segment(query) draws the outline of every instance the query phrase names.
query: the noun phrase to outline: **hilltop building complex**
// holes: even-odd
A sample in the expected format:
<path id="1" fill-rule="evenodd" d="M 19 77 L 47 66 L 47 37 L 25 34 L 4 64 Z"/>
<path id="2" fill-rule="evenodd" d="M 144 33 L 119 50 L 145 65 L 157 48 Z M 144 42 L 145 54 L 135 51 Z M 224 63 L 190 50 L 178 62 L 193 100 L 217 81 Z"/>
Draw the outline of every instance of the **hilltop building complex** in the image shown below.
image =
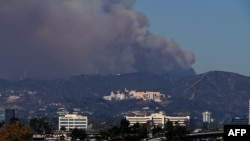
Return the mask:
<path id="1" fill-rule="evenodd" d="M 126 89 L 125 90 L 124 92 L 117 91 L 117 93 L 115 93 L 112 91 L 109 96 L 104 96 L 103 99 L 111 101 L 114 100 L 119 100 L 134 99 L 151 100 L 157 102 L 161 102 L 164 97 L 165 99 L 165 94 L 159 93 L 161 92 L 148 91 L 144 92 L 140 92 L 133 90 L 130 91 Z"/>

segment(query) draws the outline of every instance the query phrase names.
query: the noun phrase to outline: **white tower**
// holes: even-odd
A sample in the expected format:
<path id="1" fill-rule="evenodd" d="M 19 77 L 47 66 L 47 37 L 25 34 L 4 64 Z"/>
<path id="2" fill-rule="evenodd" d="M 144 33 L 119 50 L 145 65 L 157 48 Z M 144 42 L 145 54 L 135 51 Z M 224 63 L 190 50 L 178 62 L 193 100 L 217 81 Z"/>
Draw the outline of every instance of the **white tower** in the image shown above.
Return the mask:
<path id="1" fill-rule="evenodd" d="M 206 111 L 202 113 L 203 117 L 203 122 L 210 123 L 211 121 L 211 113 L 207 111 Z"/>

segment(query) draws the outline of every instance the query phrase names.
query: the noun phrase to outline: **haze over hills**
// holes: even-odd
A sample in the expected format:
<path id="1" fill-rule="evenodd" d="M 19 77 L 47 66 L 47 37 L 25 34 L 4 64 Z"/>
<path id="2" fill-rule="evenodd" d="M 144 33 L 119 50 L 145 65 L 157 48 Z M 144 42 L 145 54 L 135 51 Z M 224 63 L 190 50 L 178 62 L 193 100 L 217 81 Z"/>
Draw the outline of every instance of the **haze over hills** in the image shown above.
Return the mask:
<path id="1" fill-rule="evenodd" d="M 170 115 L 175 115 L 188 114 L 192 117 L 201 117 L 201 113 L 207 110 L 211 112 L 214 119 L 219 122 L 229 121 L 232 117 L 239 116 L 243 116 L 247 115 L 248 109 L 248 99 L 250 99 L 250 77 L 241 75 L 235 73 L 219 71 L 212 71 L 206 73 L 184 77 L 176 79 L 171 78 L 152 73 L 131 73 L 115 75 L 80 75 L 71 77 L 68 79 L 42 80 L 23 79 L 18 81 L 0 80 L 0 90 L 1 94 L 0 98 L 1 102 L 0 107 L 8 107 L 17 109 L 19 116 L 23 116 L 22 119 L 26 116 L 44 116 L 44 115 L 56 117 L 57 115 L 58 108 L 63 108 L 71 110 L 74 108 L 78 108 L 82 111 L 87 112 L 91 119 L 97 121 L 108 120 L 115 115 L 121 115 L 122 113 L 134 110 L 140 110 L 144 107 L 148 107 L 152 110 L 164 111 Z M 110 101 L 105 101 L 102 96 L 109 95 L 111 91 L 125 90 L 125 88 L 129 90 L 146 91 L 157 91 L 171 97 L 160 102 L 136 100 Z"/>

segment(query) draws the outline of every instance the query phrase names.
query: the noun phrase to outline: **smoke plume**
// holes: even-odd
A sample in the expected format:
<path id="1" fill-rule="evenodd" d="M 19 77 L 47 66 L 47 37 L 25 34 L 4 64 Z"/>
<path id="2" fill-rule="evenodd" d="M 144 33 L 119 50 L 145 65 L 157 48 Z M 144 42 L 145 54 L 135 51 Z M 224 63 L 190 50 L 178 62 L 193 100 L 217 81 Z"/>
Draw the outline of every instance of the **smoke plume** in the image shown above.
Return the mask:
<path id="1" fill-rule="evenodd" d="M 155 35 L 149 31 L 149 23 L 144 14 L 133 9 L 134 0 L 2 0 L 0 3 L 0 78 L 17 79 L 25 75 L 29 78 L 51 78 L 66 77 L 77 74 L 111 74 L 133 72 L 144 71 L 156 73 L 164 73 L 170 71 L 190 69 L 194 61 L 194 56 L 192 53 L 183 51 L 175 41 L 168 41 L 161 37 Z"/>

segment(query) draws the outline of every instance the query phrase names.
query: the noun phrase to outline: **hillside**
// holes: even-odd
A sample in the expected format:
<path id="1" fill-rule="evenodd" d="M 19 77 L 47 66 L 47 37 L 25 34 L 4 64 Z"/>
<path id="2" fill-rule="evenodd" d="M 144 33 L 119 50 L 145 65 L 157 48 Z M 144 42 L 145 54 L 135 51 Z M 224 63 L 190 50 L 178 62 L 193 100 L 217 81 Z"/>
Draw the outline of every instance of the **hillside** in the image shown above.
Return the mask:
<path id="1" fill-rule="evenodd" d="M 83 113 L 87 113 L 93 121 L 99 121 L 108 120 L 116 115 L 133 110 L 140 110 L 144 107 L 148 107 L 152 110 L 161 110 L 170 115 L 177 114 L 189 114 L 193 117 L 200 117 L 202 112 L 206 110 L 212 112 L 212 117 L 218 121 L 224 121 L 236 116 L 243 116 L 247 114 L 248 110 L 248 99 L 250 99 L 250 77 L 228 72 L 216 71 L 212 71 L 198 75 L 176 79 L 168 79 L 162 76 L 150 73 L 135 73 L 115 75 L 84 75 L 74 76 L 68 79 L 56 80 L 32 80 L 28 79 L 17 81 L 12 81 L 0 80 L 1 95 L 0 98 L 1 102 L 0 107 L 16 108 L 19 116 L 23 118 L 35 116 L 41 116 L 46 115 L 56 118 L 58 109 L 60 108 L 64 108 L 70 111 L 75 108 L 80 109 Z M 123 90 L 125 88 L 130 90 L 145 91 L 158 91 L 172 97 L 160 103 L 149 101 L 135 100 L 113 101 L 105 101 L 102 96 L 109 95 L 111 91 Z"/>
<path id="2" fill-rule="evenodd" d="M 211 111 L 213 115 L 216 119 L 220 119 L 229 118 L 236 116 L 242 116 L 247 115 L 248 109 L 248 100 L 250 97 L 250 77 L 244 76 L 238 74 L 226 72 L 217 71 L 213 71 L 207 73 L 201 74 L 195 77 L 185 78 L 187 79 L 178 80 L 172 83 L 171 92 L 176 100 L 170 105 L 171 109 L 178 109 L 177 106 L 182 110 L 187 110 L 191 112 L 199 114 L 202 111 L 206 110 Z M 181 102 L 183 100 L 182 107 L 178 106 Z"/>

